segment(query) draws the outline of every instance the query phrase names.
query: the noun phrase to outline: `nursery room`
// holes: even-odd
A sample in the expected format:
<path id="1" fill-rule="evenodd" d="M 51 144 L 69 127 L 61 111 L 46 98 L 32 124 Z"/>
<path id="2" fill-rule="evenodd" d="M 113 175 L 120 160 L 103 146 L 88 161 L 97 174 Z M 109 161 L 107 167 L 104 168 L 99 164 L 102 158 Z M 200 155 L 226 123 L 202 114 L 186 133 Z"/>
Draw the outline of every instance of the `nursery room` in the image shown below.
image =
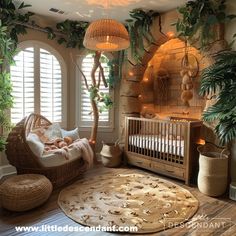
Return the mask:
<path id="1" fill-rule="evenodd" d="M 106 235 L 158 235 L 163 236 L 182 235 L 236 235 L 236 50 L 236 0 L 154 0 L 53 0 L 49 1 L 17 0 L 0 0 L 0 235 Z"/>

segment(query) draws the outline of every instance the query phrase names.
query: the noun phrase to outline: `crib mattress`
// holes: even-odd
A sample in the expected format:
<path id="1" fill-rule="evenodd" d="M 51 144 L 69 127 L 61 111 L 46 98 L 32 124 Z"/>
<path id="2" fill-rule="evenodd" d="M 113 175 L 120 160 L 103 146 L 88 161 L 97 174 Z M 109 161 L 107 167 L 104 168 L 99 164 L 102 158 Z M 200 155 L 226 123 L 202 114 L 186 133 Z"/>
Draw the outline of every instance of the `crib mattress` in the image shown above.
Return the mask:
<path id="1" fill-rule="evenodd" d="M 157 135 L 142 135 L 138 134 L 136 135 L 130 135 L 129 138 L 129 145 L 131 145 L 139 148 L 166 153 L 169 153 L 173 155 L 184 156 L 184 141 L 183 139 L 179 140 L 175 139 L 169 139 L 165 137 L 161 137 Z"/>

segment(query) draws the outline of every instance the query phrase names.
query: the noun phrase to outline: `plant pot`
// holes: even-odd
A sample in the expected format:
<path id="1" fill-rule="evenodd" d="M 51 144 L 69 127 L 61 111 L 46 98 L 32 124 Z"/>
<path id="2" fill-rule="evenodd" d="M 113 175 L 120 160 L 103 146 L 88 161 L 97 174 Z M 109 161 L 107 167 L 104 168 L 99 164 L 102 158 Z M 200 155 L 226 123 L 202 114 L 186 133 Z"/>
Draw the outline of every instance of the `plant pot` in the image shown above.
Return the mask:
<path id="1" fill-rule="evenodd" d="M 198 187 L 201 192 L 209 196 L 211 196 L 215 197 L 224 194 L 227 188 L 228 174 L 228 155 L 222 153 L 226 151 L 227 150 L 220 148 L 219 148 L 214 145 L 210 144 L 205 144 L 207 145 L 199 146 L 198 148 L 199 154 L 200 152 L 199 161 Z"/>
<path id="2" fill-rule="evenodd" d="M 103 143 L 103 145 L 102 149 L 100 153 L 102 162 L 104 166 L 109 167 L 116 167 L 120 166 L 121 162 L 121 156 L 122 152 L 118 144 L 116 143 Z"/>

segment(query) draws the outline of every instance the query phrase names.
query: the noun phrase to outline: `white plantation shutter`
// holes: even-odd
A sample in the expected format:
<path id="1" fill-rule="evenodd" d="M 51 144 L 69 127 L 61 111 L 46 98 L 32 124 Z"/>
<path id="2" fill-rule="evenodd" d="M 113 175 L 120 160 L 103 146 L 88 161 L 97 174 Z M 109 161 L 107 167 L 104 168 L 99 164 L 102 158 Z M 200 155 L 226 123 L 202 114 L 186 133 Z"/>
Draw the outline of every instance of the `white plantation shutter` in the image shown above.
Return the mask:
<path id="1" fill-rule="evenodd" d="M 11 119 L 12 123 L 16 123 L 20 121 L 24 117 L 34 111 L 34 48 L 30 47 L 32 48 L 27 48 L 16 55 L 14 59 L 15 61 L 15 65 L 11 67 L 11 79 L 13 87 L 12 95 L 14 98 L 14 106 L 11 110 Z"/>
<path id="2" fill-rule="evenodd" d="M 80 79 L 80 102 L 79 121 L 79 125 L 82 127 L 91 126 L 93 119 L 92 109 L 90 101 L 89 94 L 86 88 L 85 83 L 82 77 Z M 82 66 L 81 68 L 83 72 L 87 79 L 87 80 L 89 87 L 92 83 L 91 82 L 91 72 L 94 62 L 94 57 L 92 54 L 88 54 L 82 61 Z M 112 110 L 108 111 L 109 110 L 106 110 L 99 114 L 99 126 L 102 127 L 106 127 L 111 126 L 112 121 L 111 114 Z M 102 56 L 102 62 L 101 64 L 104 70 L 104 74 L 106 79 L 108 78 L 109 72 L 109 68 L 107 64 L 108 60 L 103 54 Z M 99 91 L 105 93 L 103 94 L 108 94 L 112 95 L 108 88 L 105 87 L 102 81 L 101 82 Z M 96 78 L 97 78 L 99 71 L 98 73 L 98 69 L 96 72 Z"/>
<path id="3" fill-rule="evenodd" d="M 61 71 L 61 67 L 58 61 L 55 57 L 54 55 L 43 49 L 40 49 L 40 108 L 41 114 L 49 119 L 50 121 L 55 122 L 61 122 L 62 112 L 62 84 Z"/>
<path id="4" fill-rule="evenodd" d="M 11 66 L 11 79 L 13 87 L 13 91 L 12 94 L 14 98 L 14 104 L 11 110 L 11 117 L 12 123 L 16 123 L 31 112 L 39 113 L 49 119 L 50 121 L 55 122 L 65 123 L 65 115 L 62 98 L 64 100 L 67 98 L 62 96 L 62 88 L 63 84 L 62 75 L 62 69 L 58 60 L 54 54 L 36 44 L 21 50 L 14 58 L 16 63 L 14 66 Z"/>

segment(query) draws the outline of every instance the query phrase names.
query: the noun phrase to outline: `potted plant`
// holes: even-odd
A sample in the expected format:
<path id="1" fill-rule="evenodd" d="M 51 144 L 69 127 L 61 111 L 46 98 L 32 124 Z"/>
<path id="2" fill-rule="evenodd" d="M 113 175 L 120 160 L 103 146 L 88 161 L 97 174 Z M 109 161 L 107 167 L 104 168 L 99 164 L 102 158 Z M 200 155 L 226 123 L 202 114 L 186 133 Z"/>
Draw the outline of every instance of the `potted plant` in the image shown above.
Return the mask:
<path id="1" fill-rule="evenodd" d="M 212 125 L 214 130 L 219 139 L 221 145 L 225 145 L 229 144 L 236 139 L 236 96 L 235 98 L 236 90 L 236 51 L 223 51 L 216 55 L 216 59 L 214 64 L 204 70 L 201 77 L 200 95 L 214 98 L 214 103 L 206 109 L 203 115 L 203 120 L 207 122 L 216 122 Z M 211 147 L 209 146 L 199 147 L 200 157 L 199 161 L 200 167 L 198 178 L 198 186 L 201 192 L 211 196 L 218 196 L 224 193 L 227 187 L 228 163 L 228 155 L 223 155 L 219 148 Z M 213 184 L 217 181 L 217 185 Z"/>

